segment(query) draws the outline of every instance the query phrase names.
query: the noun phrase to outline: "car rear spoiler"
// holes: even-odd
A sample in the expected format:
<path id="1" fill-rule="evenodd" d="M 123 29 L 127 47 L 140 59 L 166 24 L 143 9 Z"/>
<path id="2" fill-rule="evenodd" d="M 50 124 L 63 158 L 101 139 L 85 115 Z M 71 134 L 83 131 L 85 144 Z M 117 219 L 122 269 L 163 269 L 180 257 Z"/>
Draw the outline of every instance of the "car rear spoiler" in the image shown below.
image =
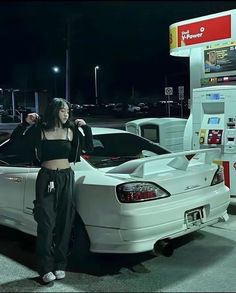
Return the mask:
<path id="1" fill-rule="evenodd" d="M 112 169 L 107 172 L 109 174 L 131 174 L 129 176 L 142 178 L 146 175 L 158 172 L 157 171 L 157 161 L 173 159 L 166 164 L 170 167 L 176 169 L 185 171 L 187 168 L 191 160 L 193 159 L 204 164 L 211 164 L 215 160 L 219 160 L 220 158 L 221 148 L 214 148 L 212 149 L 200 149 L 196 150 L 186 151 L 175 153 L 171 153 L 163 155 L 159 155 L 146 158 L 137 159 L 126 162 Z"/>

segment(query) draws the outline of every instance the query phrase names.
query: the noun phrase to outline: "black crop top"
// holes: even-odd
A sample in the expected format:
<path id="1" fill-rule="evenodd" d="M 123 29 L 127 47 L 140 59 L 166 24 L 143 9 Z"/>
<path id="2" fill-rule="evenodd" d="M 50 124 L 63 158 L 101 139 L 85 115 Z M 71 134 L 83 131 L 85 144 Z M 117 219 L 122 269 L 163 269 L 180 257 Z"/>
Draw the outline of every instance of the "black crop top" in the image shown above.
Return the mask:
<path id="1" fill-rule="evenodd" d="M 41 140 L 42 154 L 42 162 L 51 160 L 62 159 L 69 159 L 71 148 L 71 142 L 68 138 L 68 130 L 67 133 L 67 139 L 46 139 L 44 131 L 43 132 L 43 137 L 45 137 Z"/>

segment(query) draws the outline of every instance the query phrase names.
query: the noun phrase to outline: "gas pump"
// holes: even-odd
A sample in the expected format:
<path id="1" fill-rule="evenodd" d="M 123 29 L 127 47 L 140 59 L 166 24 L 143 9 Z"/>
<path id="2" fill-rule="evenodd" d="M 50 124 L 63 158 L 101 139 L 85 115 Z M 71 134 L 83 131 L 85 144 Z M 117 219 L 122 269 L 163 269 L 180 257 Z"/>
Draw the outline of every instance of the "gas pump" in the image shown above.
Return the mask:
<path id="1" fill-rule="evenodd" d="M 225 184 L 229 186 L 231 194 L 231 202 L 236 203 L 236 98 L 236 9 L 225 11 L 178 22 L 169 26 L 170 46 L 170 55 L 180 57 L 189 57 L 190 73 L 190 92 L 189 107 L 191 110 L 190 116 L 187 120 L 183 138 L 183 149 L 186 150 L 217 147 L 221 149 L 221 154 L 218 163 L 224 165 Z"/>
<path id="2" fill-rule="evenodd" d="M 230 189 L 232 197 L 236 197 L 236 85 L 229 86 L 225 85 L 226 86 L 216 86 L 193 89 L 192 112 L 192 148 L 194 149 L 211 148 L 216 147 L 221 149 L 221 156 L 218 163 L 224 166 L 225 183 Z M 189 132 L 184 135 L 191 135 Z"/>

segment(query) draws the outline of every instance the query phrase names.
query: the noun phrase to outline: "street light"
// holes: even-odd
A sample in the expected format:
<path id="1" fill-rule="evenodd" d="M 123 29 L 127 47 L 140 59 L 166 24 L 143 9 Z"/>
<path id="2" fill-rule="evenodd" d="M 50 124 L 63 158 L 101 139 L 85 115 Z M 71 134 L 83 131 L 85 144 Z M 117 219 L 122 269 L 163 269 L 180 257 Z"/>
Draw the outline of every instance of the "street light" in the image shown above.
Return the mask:
<path id="1" fill-rule="evenodd" d="M 57 74 L 60 73 L 60 68 L 58 66 L 54 66 L 53 65 L 52 70 L 54 73 L 54 95 L 57 96 Z"/>
<path id="2" fill-rule="evenodd" d="M 94 70 L 95 72 L 95 92 L 96 106 L 98 103 L 98 97 L 97 82 L 97 71 L 99 68 L 99 66 L 95 66 Z"/>

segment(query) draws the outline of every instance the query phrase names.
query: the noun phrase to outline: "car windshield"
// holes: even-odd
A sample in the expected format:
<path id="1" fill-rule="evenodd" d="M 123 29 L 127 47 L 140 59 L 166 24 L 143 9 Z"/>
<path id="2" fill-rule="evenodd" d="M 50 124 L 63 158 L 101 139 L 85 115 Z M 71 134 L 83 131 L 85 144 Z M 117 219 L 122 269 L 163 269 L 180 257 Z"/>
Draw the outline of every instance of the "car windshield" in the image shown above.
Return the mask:
<path id="1" fill-rule="evenodd" d="M 149 156 L 158 155 L 169 153 L 169 151 L 150 141 L 141 137 L 132 134 L 126 133 L 115 133 L 111 134 L 94 135 L 93 138 L 94 150 L 88 154 L 85 154 L 83 157 L 88 161 L 95 167 L 100 168 L 110 167 L 119 165 L 129 160 L 141 158 Z"/>

